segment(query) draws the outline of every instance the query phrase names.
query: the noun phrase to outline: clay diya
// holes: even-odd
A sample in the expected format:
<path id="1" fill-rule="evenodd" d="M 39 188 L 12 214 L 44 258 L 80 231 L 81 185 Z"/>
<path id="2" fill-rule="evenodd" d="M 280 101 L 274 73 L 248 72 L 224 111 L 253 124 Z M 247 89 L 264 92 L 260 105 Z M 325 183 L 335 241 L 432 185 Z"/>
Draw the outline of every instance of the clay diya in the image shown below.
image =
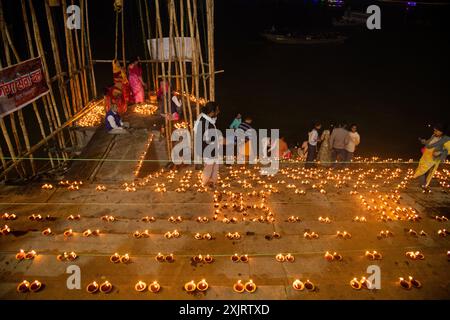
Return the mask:
<path id="1" fill-rule="evenodd" d="M 134 287 L 136 291 L 141 292 L 142 292 L 147 288 L 147 284 L 145 282 L 141 281 L 140 281 L 134 285 L 136 286 Z"/>
<path id="2" fill-rule="evenodd" d="M 34 259 L 36 255 L 36 252 L 33 250 L 30 251 L 26 253 L 24 258 L 28 260 Z"/>
<path id="3" fill-rule="evenodd" d="M 190 282 L 185 283 L 184 288 L 187 292 L 192 292 L 196 290 L 196 285 L 194 281 L 195 280 L 191 280 Z"/>
<path id="4" fill-rule="evenodd" d="M 34 292 L 38 292 L 42 287 L 42 283 L 37 280 L 36 280 L 32 282 L 29 287 L 30 291 Z"/>
<path id="5" fill-rule="evenodd" d="M 204 257 L 204 258 L 203 260 L 207 263 L 212 263 L 214 261 L 213 257 L 208 254 Z"/>
<path id="6" fill-rule="evenodd" d="M 108 281 L 106 281 L 100 285 L 100 291 L 103 293 L 107 293 L 111 292 L 111 291 L 113 287 L 113 285 Z"/>
<path id="7" fill-rule="evenodd" d="M 315 286 L 310 280 L 306 280 L 306 282 L 304 284 L 306 289 L 310 291 L 314 291 L 316 287 Z"/>
<path id="8" fill-rule="evenodd" d="M 129 263 L 131 259 L 129 255 L 130 254 L 126 254 L 120 257 L 120 262 L 123 263 Z"/>
<path id="9" fill-rule="evenodd" d="M 251 280 L 250 280 L 246 283 L 245 284 L 245 291 L 248 291 L 246 292 L 252 293 L 256 291 L 257 287 L 255 283 Z"/>
<path id="10" fill-rule="evenodd" d="M 360 290 L 362 287 L 361 283 L 356 277 L 354 278 L 350 281 L 350 285 L 353 289 L 357 290 Z"/>
<path id="11" fill-rule="evenodd" d="M 94 281 L 87 285 L 86 290 L 87 292 L 92 294 L 98 291 L 99 290 L 99 286 L 97 282 L 95 281 Z"/>
<path id="12" fill-rule="evenodd" d="M 52 232 L 50 228 L 47 228 L 42 231 L 42 235 L 47 236 L 52 234 Z"/>
<path id="13" fill-rule="evenodd" d="M 297 279 L 292 283 L 292 285 L 293 289 L 299 291 L 300 291 L 304 290 L 305 286 L 303 282 L 301 280 Z"/>
<path id="14" fill-rule="evenodd" d="M 154 293 L 155 293 L 159 292 L 161 287 L 160 288 L 160 284 L 156 281 L 153 281 L 149 286 L 149 291 L 153 292 Z"/>
<path id="15" fill-rule="evenodd" d="M 19 249 L 21 250 L 16 254 L 16 260 L 22 261 L 21 260 L 25 259 L 26 254 L 23 249 Z"/>
<path id="16" fill-rule="evenodd" d="M 197 283 L 197 289 L 200 291 L 205 291 L 209 288 L 209 284 L 207 283 L 205 279 L 202 279 L 201 281 Z"/>
<path id="17" fill-rule="evenodd" d="M 238 293 L 241 293 L 245 291 L 245 287 L 241 280 L 238 280 L 233 286 L 233 290 Z"/>
<path id="18" fill-rule="evenodd" d="M 17 292 L 22 293 L 28 292 L 30 288 L 30 283 L 27 281 L 26 280 L 22 281 L 22 282 L 18 284 L 17 289 L 16 287 Z"/>

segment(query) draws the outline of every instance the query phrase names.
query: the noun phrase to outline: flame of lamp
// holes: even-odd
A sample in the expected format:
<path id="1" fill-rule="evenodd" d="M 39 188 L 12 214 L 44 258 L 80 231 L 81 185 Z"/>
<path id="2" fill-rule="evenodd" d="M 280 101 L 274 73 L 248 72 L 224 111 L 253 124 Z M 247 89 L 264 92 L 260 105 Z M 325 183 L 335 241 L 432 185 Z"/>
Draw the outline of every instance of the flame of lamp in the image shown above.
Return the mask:
<path id="1" fill-rule="evenodd" d="M 205 279 L 202 279 L 201 281 L 197 283 L 197 289 L 200 291 L 205 291 L 207 290 L 209 286 Z"/>

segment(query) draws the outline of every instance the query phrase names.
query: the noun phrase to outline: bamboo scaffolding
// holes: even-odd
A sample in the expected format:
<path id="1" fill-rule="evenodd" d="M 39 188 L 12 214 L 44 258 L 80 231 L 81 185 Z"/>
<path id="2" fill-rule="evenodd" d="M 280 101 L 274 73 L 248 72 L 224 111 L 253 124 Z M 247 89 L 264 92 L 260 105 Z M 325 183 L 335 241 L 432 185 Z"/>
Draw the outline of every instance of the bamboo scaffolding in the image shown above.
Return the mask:
<path id="1" fill-rule="evenodd" d="M 31 39 L 31 34 L 30 29 L 27 12 L 25 2 L 25 0 L 21 0 L 21 2 L 23 22 L 25 26 L 25 31 L 27 39 L 28 47 L 28 53 L 31 59 L 35 57 L 34 52 L 33 43 Z M 42 124 L 42 119 L 39 113 L 38 106 L 37 108 L 37 104 L 34 100 L 31 104 L 33 106 L 33 110 L 39 125 L 39 129 L 43 140 L 46 136 L 44 126 L 43 122 Z M 52 168 L 55 168 L 55 165 L 51 152 L 47 153 Z M 6 169 L 5 165 L 4 168 Z"/>
<path id="2" fill-rule="evenodd" d="M 29 0 L 30 12 L 31 14 L 34 36 L 38 54 L 41 58 L 46 79 L 49 79 L 49 73 L 45 56 L 45 52 L 42 45 L 42 41 L 38 24 L 32 0 Z M 49 93 L 42 100 L 44 104 L 44 108 L 50 129 L 50 132 L 53 132 L 58 126 L 57 120 L 55 118 L 52 111 L 51 105 L 54 105 L 56 107 L 56 103 L 54 104 L 54 97 L 52 88 L 50 83 L 48 83 L 49 89 Z M 64 149 L 65 145 L 63 136 L 57 134 L 57 140 L 59 147 Z M 66 153 L 62 151 L 62 156 L 65 160 L 67 157 Z M 57 156 L 57 161 L 60 162 L 58 152 L 55 152 Z"/>

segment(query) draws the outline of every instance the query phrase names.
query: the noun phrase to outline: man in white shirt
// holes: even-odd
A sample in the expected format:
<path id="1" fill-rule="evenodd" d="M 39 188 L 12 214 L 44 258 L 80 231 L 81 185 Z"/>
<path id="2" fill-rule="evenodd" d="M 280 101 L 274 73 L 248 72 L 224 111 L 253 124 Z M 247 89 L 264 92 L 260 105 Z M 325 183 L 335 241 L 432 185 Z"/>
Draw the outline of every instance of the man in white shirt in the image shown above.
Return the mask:
<path id="1" fill-rule="evenodd" d="M 315 123 L 314 127 L 308 134 L 308 146 L 307 157 L 306 161 L 305 168 L 310 168 L 314 166 L 314 163 L 313 163 L 316 158 L 317 154 L 317 143 L 320 142 L 319 134 L 318 132 L 321 128 L 321 124 L 319 123 Z"/>
<path id="2" fill-rule="evenodd" d="M 118 113 L 118 108 L 116 104 L 112 104 L 110 109 L 107 113 L 106 116 L 105 126 L 109 134 L 125 134 L 130 133 L 125 129 L 129 127 L 129 125 L 127 122 L 123 122 L 119 114 Z"/>
<path id="3" fill-rule="evenodd" d="M 353 157 L 356 146 L 358 146 L 360 142 L 360 136 L 357 131 L 357 127 L 356 124 L 352 124 L 348 133 L 348 134 L 345 139 L 346 161 L 347 162 L 351 162 L 351 161 Z"/>

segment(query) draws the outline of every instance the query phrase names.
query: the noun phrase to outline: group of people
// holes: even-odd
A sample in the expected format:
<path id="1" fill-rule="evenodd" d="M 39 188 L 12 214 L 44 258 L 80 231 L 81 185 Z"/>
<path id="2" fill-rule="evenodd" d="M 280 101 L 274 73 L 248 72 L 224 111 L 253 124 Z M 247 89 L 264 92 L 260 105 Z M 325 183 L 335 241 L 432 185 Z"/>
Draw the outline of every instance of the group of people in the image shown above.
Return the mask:
<path id="1" fill-rule="evenodd" d="M 123 122 L 121 116 L 126 112 L 129 103 L 134 104 L 144 102 L 145 98 L 145 84 L 142 77 L 142 68 L 140 64 L 139 57 L 135 57 L 128 66 L 128 74 L 125 68 L 121 66 L 120 62 L 116 58 L 112 63 L 114 84 L 105 88 L 104 91 L 104 95 L 106 114 L 106 121 L 105 121 L 107 132 L 111 134 L 120 134 L 127 133 L 128 123 Z"/>
<path id="2" fill-rule="evenodd" d="M 303 143 L 302 148 L 302 152 L 307 154 L 306 159 L 305 167 L 308 168 L 314 167 L 315 163 L 314 163 L 317 159 L 323 166 L 341 166 L 345 163 L 351 162 L 356 148 L 360 143 L 360 136 L 357 130 L 357 125 L 353 124 L 348 128 L 345 123 L 339 123 L 336 127 L 332 126 L 328 129 L 323 130 L 320 135 L 322 124 L 317 122 L 308 134 L 308 140 Z"/>

